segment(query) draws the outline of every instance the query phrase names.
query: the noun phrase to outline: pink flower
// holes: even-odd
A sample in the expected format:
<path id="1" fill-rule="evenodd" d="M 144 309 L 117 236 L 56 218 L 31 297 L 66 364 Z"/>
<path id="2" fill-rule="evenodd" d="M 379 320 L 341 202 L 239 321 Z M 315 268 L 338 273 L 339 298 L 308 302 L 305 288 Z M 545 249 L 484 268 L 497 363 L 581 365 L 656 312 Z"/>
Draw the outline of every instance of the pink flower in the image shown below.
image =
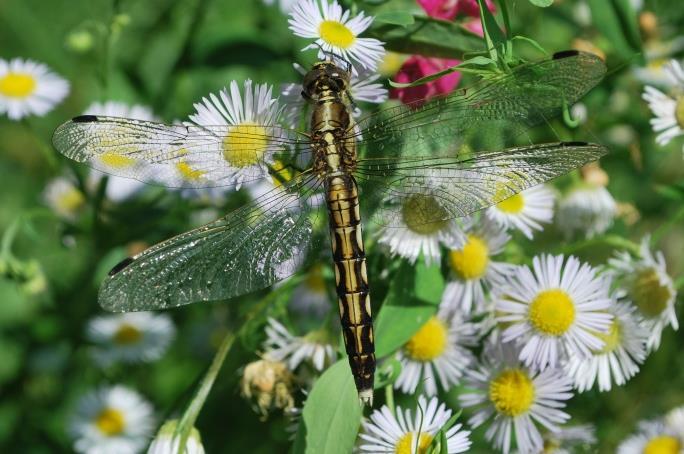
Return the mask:
<path id="1" fill-rule="evenodd" d="M 458 72 L 453 72 L 425 84 L 414 87 L 406 88 L 395 88 L 390 91 L 390 97 L 394 99 L 398 99 L 405 104 L 411 104 L 412 107 L 420 107 L 428 100 L 436 96 L 448 94 L 457 86 L 462 75 Z M 452 66 L 459 64 L 459 60 L 451 59 L 429 58 L 418 55 L 413 55 L 404 62 L 396 76 L 395 80 L 400 83 L 409 83 L 421 78 L 441 71 Z"/>
<path id="2" fill-rule="evenodd" d="M 477 0 L 417 0 L 418 4 L 424 9 L 429 16 L 436 18 L 448 20 L 452 20 L 458 15 L 464 15 L 479 18 L 479 6 Z M 491 0 L 486 0 L 486 4 L 489 10 L 493 12 L 496 8 Z"/>

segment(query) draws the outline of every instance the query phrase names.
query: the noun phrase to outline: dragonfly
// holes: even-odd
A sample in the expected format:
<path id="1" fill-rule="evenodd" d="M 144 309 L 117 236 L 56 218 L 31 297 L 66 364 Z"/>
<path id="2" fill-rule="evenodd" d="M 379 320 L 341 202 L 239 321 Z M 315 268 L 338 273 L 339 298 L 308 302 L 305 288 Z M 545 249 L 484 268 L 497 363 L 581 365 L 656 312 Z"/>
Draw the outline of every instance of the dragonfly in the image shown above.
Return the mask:
<path id="1" fill-rule="evenodd" d="M 164 309 L 199 302 L 222 301 L 265 288 L 296 273 L 325 248 L 315 230 L 320 216 L 327 216 L 336 292 L 344 343 L 360 401 L 372 406 L 374 378 L 376 364 L 370 294 L 363 230 L 365 224 L 391 228 L 410 208 L 421 226 L 432 226 L 469 215 L 602 157 L 607 151 L 603 145 L 583 142 L 531 143 L 530 132 L 579 100 L 605 76 L 604 61 L 592 54 L 578 51 L 561 51 L 540 61 L 521 64 L 510 70 L 483 79 L 469 87 L 425 102 L 384 108 L 357 120 L 353 119 L 349 69 L 329 58 L 316 62 L 302 80 L 302 96 L 309 104 L 309 129 L 301 130 L 270 124 L 203 126 L 192 124 L 169 124 L 95 115 L 78 116 L 58 127 L 52 140 L 56 149 L 67 157 L 112 174 L 173 187 L 235 186 L 225 156 L 231 152 L 252 163 L 239 185 L 265 180 L 277 182 L 271 190 L 215 221 L 162 242 L 115 265 L 100 288 L 98 300 L 103 309 L 120 312 Z M 187 158 L 198 155 L 210 170 L 202 173 L 190 170 Z M 102 168 L 102 161 L 113 158 L 128 165 Z"/>

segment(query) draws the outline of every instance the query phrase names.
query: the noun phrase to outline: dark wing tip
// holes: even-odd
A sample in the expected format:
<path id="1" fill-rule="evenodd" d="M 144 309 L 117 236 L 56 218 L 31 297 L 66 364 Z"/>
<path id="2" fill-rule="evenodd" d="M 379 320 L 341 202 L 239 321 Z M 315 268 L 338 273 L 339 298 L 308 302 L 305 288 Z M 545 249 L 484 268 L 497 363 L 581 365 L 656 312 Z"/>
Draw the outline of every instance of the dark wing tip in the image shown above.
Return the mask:
<path id="1" fill-rule="evenodd" d="M 81 116 L 77 116 L 72 119 L 72 122 L 79 123 L 96 122 L 98 121 L 98 117 L 94 115 L 79 115 Z"/>
<path id="2" fill-rule="evenodd" d="M 128 257 L 118 263 L 109 271 L 108 276 L 111 277 L 115 275 L 124 269 L 134 261 L 133 257 Z"/>
<path id="3" fill-rule="evenodd" d="M 553 54 L 552 59 L 557 60 L 565 58 L 572 57 L 579 55 L 581 53 L 577 50 L 563 50 L 565 51 L 560 51 Z"/>

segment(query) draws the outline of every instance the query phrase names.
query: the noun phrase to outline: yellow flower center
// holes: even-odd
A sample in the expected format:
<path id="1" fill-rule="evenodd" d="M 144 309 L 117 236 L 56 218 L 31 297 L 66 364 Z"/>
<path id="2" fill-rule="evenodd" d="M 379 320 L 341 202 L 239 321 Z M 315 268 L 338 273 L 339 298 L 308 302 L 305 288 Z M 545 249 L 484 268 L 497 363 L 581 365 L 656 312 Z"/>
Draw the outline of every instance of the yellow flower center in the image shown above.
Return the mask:
<path id="1" fill-rule="evenodd" d="M 660 278 L 656 269 L 652 267 L 637 271 L 636 276 L 632 284 L 630 294 L 631 298 L 645 316 L 653 318 L 661 314 L 667 307 L 667 305 L 672 296 L 670 289 L 661 283 Z"/>
<path id="2" fill-rule="evenodd" d="M 522 194 L 518 193 L 500 202 L 496 205 L 498 209 L 505 213 L 512 214 L 518 214 L 523 210 L 524 206 L 524 198 Z"/>
<path id="3" fill-rule="evenodd" d="M 111 152 L 105 152 L 100 155 L 99 158 L 104 165 L 117 169 L 122 169 L 133 166 L 137 160 L 117 153 Z"/>
<path id="4" fill-rule="evenodd" d="M 548 335 L 559 336 L 565 333 L 572 324 L 575 318 L 575 308 L 572 300 L 565 292 L 559 289 L 544 290 L 538 294 L 531 303 L 529 307 L 528 317 L 530 322 L 536 330 Z"/>
<path id="5" fill-rule="evenodd" d="M 35 90 L 37 84 L 33 76 L 29 74 L 17 73 L 11 73 L 11 72 L 0 78 L 0 94 L 9 97 L 24 98 L 31 95 Z"/>
<path id="6" fill-rule="evenodd" d="M 246 167 L 257 164 L 261 159 L 268 146 L 266 132 L 264 127 L 249 123 L 245 123 L 233 127 L 223 140 L 223 157 L 231 166 L 238 167 Z"/>
<path id="7" fill-rule="evenodd" d="M 427 362 L 439 357 L 444 351 L 447 345 L 448 331 L 446 325 L 436 317 L 433 316 L 418 330 L 404 346 L 406 353 L 413 359 L 418 361 Z"/>
<path id="8" fill-rule="evenodd" d="M 464 247 L 460 250 L 452 250 L 449 257 L 452 269 L 462 278 L 468 280 L 481 278 L 486 273 L 489 261 L 489 250 L 485 241 L 477 236 L 470 234 Z"/>
<path id="9" fill-rule="evenodd" d="M 136 327 L 126 323 L 122 323 L 114 335 L 114 339 L 115 343 L 124 345 L 128 345 L 136 343 L 140 340 L 142 336 L 142 332 Z"/>
<path id="10" fill-rule="evenodd" d="M 325 20 L 319 25 L 319 34 L 324 41 L 332 46 L 347 49 L 354 43 L 355 37 L 351 30 L 343 24 L 337 21 Z"/>
<path id="11" fill-rule="evenodd" d="M 77 189 L 72 187 L 59 196 L 56 200 L 56 207 L 60 210 L 67 213 L 73 213 L 83 206 L 85 202 L 85 198 L 83 194 Z"/>
<path id="12" fill-rule="evenodd" d="M 423 235 L 430 235 L 438 232 L 446 227 L 448 215 L 446 211 L 433 196 L 422 194 L 414 194 L 405 200 L 402 206 L 402 217 L 404 222 L 409 229 L 414 232 Z"/>
<path id="13" fill-rule="evenodd" d="M 110 408 L 104 408 L 97 416 L 95 420 L 95 425 L 101 432 L 107 436 L 115 436 L 121 434 L 125 427 L 125 421 L 124 416 L 121 411 Z"/>
<path id="14" fill-rule="evenodd" d="M 411 432 L 402 436 L 395 447 L 395 454 L 414 454 L 413 448 L 417 447 L 418 448 L 415 454 L 425 454 L 433 439 L 431 435 L 421 432 L 419 439 L 416 444 L 415 433 Z"/>
<path id="15" fill-rule="evenodd" d="M 684 95 L 682 95 L 677 98 L 675 110 L 675 118 L 680 128 L 684 129 Z"/>
<path id="16" fill-rule="evenodd" d="M 609 353 L 613 351 L 620 345 L 621 337 L 621 329 L 620 324 L 617 318 L 614 318 L 609 330 L 608 333 L 593 332 L 593 334 L 604 342 L 604 347 L 599 350 L 593 351 L 594 354 L 604 354 Z"/>
<path id="17" fill-rule="evenodd" d="M 496 410 L 501 414 L 511 417 L 517 416 L 528 411 L 534 400 L 535 391 L 533 383 L 525 371 L 518 369 L 505 369 L 490 383 L 489 390 L 489 397 Z"/>
<path id="18" fill-rule="evenodd" d="M 184 180 L 191 181 L 197 181 L 201 180 L 205 172 L 200 170 L 193 169 L 186 161 L 180 161 L 176 163 L 176 168 L 181 175 Z"/>
<path id="19" fill-rule="evenodd" d="M 682 446 L 679 440 L 672 436 L 663 435 L 661 436 L 657 436 L 649 440 L 643 450 L 643 454 L 678 454 Z"/>

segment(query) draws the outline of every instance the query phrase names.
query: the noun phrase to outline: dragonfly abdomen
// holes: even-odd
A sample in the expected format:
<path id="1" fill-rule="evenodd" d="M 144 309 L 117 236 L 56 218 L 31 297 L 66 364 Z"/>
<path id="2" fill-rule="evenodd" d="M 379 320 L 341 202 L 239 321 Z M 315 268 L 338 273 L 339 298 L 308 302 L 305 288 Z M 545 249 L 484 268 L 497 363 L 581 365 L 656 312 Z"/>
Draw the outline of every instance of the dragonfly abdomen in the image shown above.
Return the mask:
<path id="1" fill-rule="evenodd" d="M 357 185 L 351 174 L 340 173 L 326 177 L 326 200 L 328 208 L 332 251 L 334 265 L 340 317 L 346 350 L 360 399 L 365 403 L 371 404 L 375 367 L 374 342 L 370 299 L 366 265 L 366 259 L 363 241 Z"/>

